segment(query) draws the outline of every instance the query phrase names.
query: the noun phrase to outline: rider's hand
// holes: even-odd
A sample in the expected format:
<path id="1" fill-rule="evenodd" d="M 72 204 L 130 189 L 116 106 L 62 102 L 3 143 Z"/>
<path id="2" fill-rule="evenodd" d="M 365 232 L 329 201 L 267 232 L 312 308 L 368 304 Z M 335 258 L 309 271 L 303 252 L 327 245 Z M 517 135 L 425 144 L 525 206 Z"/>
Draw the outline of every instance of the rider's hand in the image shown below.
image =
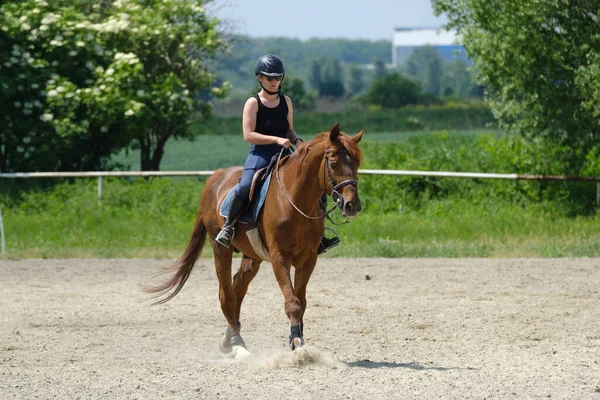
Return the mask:
<path id="1" fill-rule="evenodd" d="M 276 143 L 282 146 L 286 149 L 289 149 L 292 145 L 291 141 L 289 139 L 285 138 L 277 138 L 277 139 Z"/>

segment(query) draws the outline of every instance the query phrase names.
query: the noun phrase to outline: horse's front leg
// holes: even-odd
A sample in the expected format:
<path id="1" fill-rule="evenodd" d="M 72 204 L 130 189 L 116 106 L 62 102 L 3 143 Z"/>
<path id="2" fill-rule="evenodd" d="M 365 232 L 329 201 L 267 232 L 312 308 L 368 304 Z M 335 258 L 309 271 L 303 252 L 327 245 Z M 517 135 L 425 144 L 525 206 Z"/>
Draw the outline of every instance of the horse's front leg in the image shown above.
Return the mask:
<path id="1" fill-rule="evenodd" d="M 306 296 L 306 290 L 308 283 L 316 265 L 317 258 L 316 255 L 300 265 L 295 265 L 294 288 L 295 292 L 300 302 L 301 308 L 301 315 L 299 324 L 297 329 L 293 325 L 290 337 L 290 346 L 294 349 L 304 344 L 304 325 L 303 316 L 306 310 L 307 303 Z"/>
<path id="2" fill-rule="evenodd" d="M 292 283 L 290 271 L 291 267 L 291 259 L 276 251 L 271 251 L 270 256 L 275 276 L 284 297 L 284 311 L 291 323 L 292 336 L 290 336 L 290 344 L 294 349 L 293 342 L 296 337 L 301 339 L 301 326 L 303 310 L 300 299 L 297 297 Z"/>
<path id="3" fill-rule="evenodd" d="M 280 253 L 274 252 L 270 255 L 275 276 L 284 297 L 284 311 L 291 323 L 290 347 L 294 349 L 304 344 L 302 319 L 306 305 L 306 285 L 314 267 L 314 263 L 306 268 L 299 268 L 305 271 L 300 273 L 297 269 L 295 279 L 300 278 L 296 285 L 299 292 L 295 289 L 292 283 L 290 270 L 291 268 L 291 260 Z"/>

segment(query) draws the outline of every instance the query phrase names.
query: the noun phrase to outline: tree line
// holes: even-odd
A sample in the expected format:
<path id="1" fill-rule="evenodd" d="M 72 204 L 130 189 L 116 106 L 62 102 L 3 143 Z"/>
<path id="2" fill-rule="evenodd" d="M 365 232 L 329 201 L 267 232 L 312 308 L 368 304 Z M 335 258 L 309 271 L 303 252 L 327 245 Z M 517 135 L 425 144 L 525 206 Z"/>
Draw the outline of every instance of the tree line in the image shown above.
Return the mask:
<path id="1" fill-rule="evenodd" d="M 444 61 L 435 47 L 427 46 L 416 48 L 406 61 L 396 66 L 391 66 L 392 42 L 385 40 L 371 42 L 359 40 L 337 39 L 313 39 L 303 42 L 297 39 L 275 38 L 252 38 L 237 36 L 231 44 L 228 54 L 218 58 L 219 77 L 233 83 L 232 97 L 242 100 L 251 92 L 255 90 L 254 63 L 257 54 L 273 53 L 281 56 L 285 62 L 288 78 L 283 87 L 306 111 L 314 108 L 316 98 L 323 97 L 338 99 L 355 99 L 365 104 L 375 104 L 385 108 L 395 108 L 411 104 L 425 104 L 453 99 L 481 98 L 483 93 L 481 86 L 474 83 L 469 68 L 469 62 L 459 58 L 449 61 Z M 395 101 L 396 97 L 383 98 L 373 91 L 375 84 L 377 90 L 384 84 L 391 91 L 410 91 L 403 101 Z"/>

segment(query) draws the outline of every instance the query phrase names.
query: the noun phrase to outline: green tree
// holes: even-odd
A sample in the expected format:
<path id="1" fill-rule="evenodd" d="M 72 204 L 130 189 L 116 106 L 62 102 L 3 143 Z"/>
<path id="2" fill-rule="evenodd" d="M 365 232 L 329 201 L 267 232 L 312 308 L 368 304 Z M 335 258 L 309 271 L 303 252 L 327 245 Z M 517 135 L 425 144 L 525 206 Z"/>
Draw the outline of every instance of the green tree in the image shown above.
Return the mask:
<path id="1" fill-rule="evenodd" d="M 402 107 L 408 105 L 414 105 L 423 102 L 422 91 L 420 84 L 409 78 L 397 73 L 390 73 L 372 85 L 367 93 L 364 97 L 364 101 L 369 104 L 379 105 L 383 108 L 390 109 Z"/>
<path id="2" fill-rule="evenodd" d="M 79 169 L 98 169 L 109 155 L 124 148 L 141 148 L 141 169 L 158 170 L 166 141 L 172 137 L 191 137 L 187 122 L 194 113 L 210 114 L 210 104 L 197 95 L 209 91 L 218 96 L 226 93 L 227 84 L 213 88 L 214 76 L 210 71 L 208 62 L 224 45 L 216 30 L 218 21 L 208 16 L 202 6 L 207 1 L 187 0 L 119 0 L 110 2 L 56 0 L 50 4 L 44 0 L 6 1 L 0 8 L 3 36 L 0 40 L 0 51 L 4 54 L 9 51 L 14 55 L 0 68 L 1 102 L 12 106 L 4 118 L 10 128 L 2 133 L 0 147 L 5 150 L 3 170 L 23 168 L 27 158 L 32 162 L 30 168 L 70 170 Z M 21 143 L 14 152 L 10 146 L 14 142 Z M 53 159 L 42 158 L 54 154 Z"/>
<path id="3" fill-rule="evenodd" d="M 365 87 L 364 74 L 364 69 L 355 64 L 351 64 L 348 69 L 348 87 L 350 95 L 355 95 L 363 91 Z"/>
<path id="4" fill-rule="evenodd" d="M 344 82 L 344 75 L 340 64 L 337 60 L 329 58 L 331 59 L 327 59 L 323 67 L 322 80 L 319 89 L 319 94 L 323 96 L 341 97 L 345 94 Z"/>
<path id="5" fill-rule="evenodd" d="M 431 46 L 423 46 L 414 50 L 406 61 L 406 69 L 410 76 L 422 83 L 424 90 L 436 96 L 438 96 L 441 92 L 442 81 L 441 83 L 443 71 L 442 60 L 437 49 Z"/>
<path id="6" fill-rule="evenodd" d="M 293 103 L 294 109 L 301 111 L 307 111 L 315 109 L 315 98 L 312 94 L 307 92 L 305 88 L 304 82 L 302 79 L 293 77 L 295 78 L 286 78 L 282 87 L 282 93 L 290 97 Z"/>
<path id="7" fill-rule="evenodd" d="M 436 49 L 435 55 L 429 60 L 425 66 L 424 81 L 423 85 L 425 90 L 437 97 L 440 93 L 442 73 L 442 61 Z"/>
<path id="8" fill-rule="evenodd" d="M 472 81 L 472 77 L 467 68 L 466 64 L 461 60 L 455 60 L 444 65 L 443 73 L 442 94 L 447 97 L 466 98 L 474 96 L 477 86 Z"/>
<path id="9" fill-rule="evenodd" d="M 375 80 L 379 80 L 386 76 L 387 74 L 387 70 L 385 64 L 385 62 L 380 58 L 376 58 L 373 63 L 374 63 Z"/>
<path id="10" fill-rule="evenodd" d="M 496 115 L 505 126 L 531 137 L 544 138 L 564 148 L 565 172 L 576 173 L 592 149 L 596 151 L 600 137 L 600 57 L 597 50 L 600 46 L 600 34 L 598 16 L 599 7 L 597 0 L 564 0 L 534 1 L 508 0 L 433 0 L 434 9 L 437 15 L 446 14 L 448 20 L 447 27 L 456 29 L 469 56 L 473 59 L 477 82 L 485 86 L 488 92 L 488 100 Z"/>
<path id="11" fill-rule="evenodd" d="M 61 162 L 70 164 L 65 158 L 68 154 L 68 145 L 64 139 L 58 136 L 48 121 L 54 117 L 44 112 L 46 105 L 46 83 L 56 78 L 64 65 L 58 61 L 68 57 L 72 50 L 65 51 L 59 46 L 50 47 L 49 39 L 43 44 L 37 39 L 49 30 L 49 26 L 56 18 L 55 14 L 44 15 L 40 12 L 47 4 L 30 1 L 19 4 L 9 3 L 0 4 L 0 21 L 2 21 L 0 35 L 0 107 L 2 118 L 2 129 L 0 129 L 0 168 L 3 172 L 16 171 L 29 171 L 43 169 L 44 163 L 51 169 L 62 168 Z M 79 79 L 85 78 L 87 71 L 83 62 L 71 64 Z M 52 38 L 56 44 L 62 44 L 62 37 Z M 70 13 L 63 17 L 68 20 L 74 19 Z M 85 53 L 87 49 L 80 49 Z M 88 56 L 94 58 L 93 53 Z"/>
<path id="12" fill-rule="evenodd" d="M 322 66 L 323 62 L 319 59 L 313 59 L 310 64 L 309 81 L 311 85 L 314 89 L 319 90 L 323 79 L 322 72 Z"/>

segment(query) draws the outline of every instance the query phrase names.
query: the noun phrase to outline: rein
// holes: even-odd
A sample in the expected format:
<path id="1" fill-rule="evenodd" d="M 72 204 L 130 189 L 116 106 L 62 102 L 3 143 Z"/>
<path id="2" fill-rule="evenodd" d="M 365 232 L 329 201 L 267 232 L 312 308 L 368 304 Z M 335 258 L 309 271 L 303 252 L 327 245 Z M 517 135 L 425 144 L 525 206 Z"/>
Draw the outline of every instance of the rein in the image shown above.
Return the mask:
<path id="1" fill-rule="evenodd" d="M 357 180 L 347 180 L 337 184 L 334 184 L 329 167 L 329 163 L 327 161 L 327 155 L 333 151 L 329 149 L 326 150 L 324 155 L 325 165 L 323 179 L 323 185 L 325 188 L 325 170 L 326 168 L 330 185 L 332 188 L 332 193 L 330 194 L 325 191 L 334 201 L 334 205 L 332 208 L 318 216 L 310 216 L 306 214 L 293 203 L 291 196 L 283 186 L 280 179 L 279 172 L 279 165 L 284 148 L 282 149 L 279 154 L 276 167 L 276 176 L 279 187 L 288 201 L 296 211 L 306 218 L 314 220 L 326 218 L 333 224 L 338 225 L 346 224 L 352 221 L 348 219 L 340 223 L 336 223 L 329 215 L 337 208 L 342 209 L 344 202 L 342 195 L 337 191 L 347 185 L 357 186 Z"/>

